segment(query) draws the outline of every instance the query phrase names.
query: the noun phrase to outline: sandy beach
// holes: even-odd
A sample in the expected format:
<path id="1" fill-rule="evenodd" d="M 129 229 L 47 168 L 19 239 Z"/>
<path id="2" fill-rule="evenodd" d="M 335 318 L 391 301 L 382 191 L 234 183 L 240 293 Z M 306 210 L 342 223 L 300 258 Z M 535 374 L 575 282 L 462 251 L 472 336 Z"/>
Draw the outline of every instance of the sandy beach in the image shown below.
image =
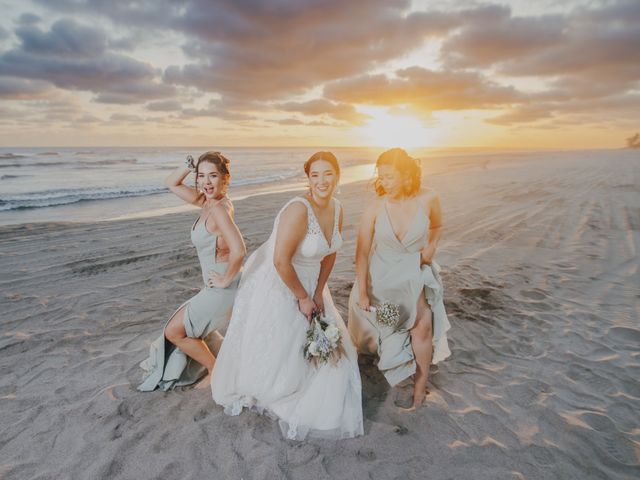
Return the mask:
<path id="1" fill-rule="evenodd" d="M 366 434 L 353 440 L 296 442 L 283 439 L 276 422 L 251 412 L 228 418 L 206 390 L 142 393 L 135 391 L 142 374 L 138 366 L 173 309 L 197 290 L 200 279 L 196 254 L 188 239 L 194 211 L 139 219 L 89 223 L 40 223 L 0 227 L 0 370 L 0 477 L 10 479 L 214 478 L 219 479 L 631 479 L 640 476 L 640 280 L 638 254 L 640 243 L 640 156 L 633 152 L 550 153 L 534 159 L 516 154 L 443 157 L 424 161 L 425 183 L 440 192 L 446 228 L 436 257 L 444 271 L 445 301 L 452 327 L 448 335 L 453 356 L 432 370 L 431 392 L 424 407 L 412 415 L 398 411 L 410 401 L 411 385 L 390 389 L 370 358 L 360 357 Z M 356 226 L 371 191 L 361 182 L 341 186 L 345 244 L 328 284 L 343 314 L 354 277 L 353 266 Z M 253 196 L 236 202 L 236 218 L 250 252 L 268 237 L 276 213 L 292 192 Z"/>

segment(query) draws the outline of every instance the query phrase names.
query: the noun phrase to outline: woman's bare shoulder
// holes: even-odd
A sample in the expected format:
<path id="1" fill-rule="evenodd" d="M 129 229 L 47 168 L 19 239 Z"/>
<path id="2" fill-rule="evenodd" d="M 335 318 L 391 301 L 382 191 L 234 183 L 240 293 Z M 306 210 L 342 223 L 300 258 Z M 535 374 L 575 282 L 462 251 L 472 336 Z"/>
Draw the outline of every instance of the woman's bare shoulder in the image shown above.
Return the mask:
<path id="1" fill-rule="evenodd" d="M 435 189 L 428 187 L 422 187 L 418 193 L 418 197 L 421 201 L 425 203 L 429 203 L 435 199 L 440 197 L 439 196 L 439 195 Z"/>
<path id="2" fill-rule="evenodd" d="M 283 208 L 282 212 L 281 217 L 293 220 L 306 220 L 307 216 L 307 207 L 303 201 L 297 199 L 293 199 Z"/>
<path id="3" fill-rule="evenodd" d="M 439 202 L 439 196 L 436 190 L 428 187 L 422 187 L 418 193 L 418 199 L 419 203 L 424 209 L 428 215 L 429 212 L 436 202 Z"/>

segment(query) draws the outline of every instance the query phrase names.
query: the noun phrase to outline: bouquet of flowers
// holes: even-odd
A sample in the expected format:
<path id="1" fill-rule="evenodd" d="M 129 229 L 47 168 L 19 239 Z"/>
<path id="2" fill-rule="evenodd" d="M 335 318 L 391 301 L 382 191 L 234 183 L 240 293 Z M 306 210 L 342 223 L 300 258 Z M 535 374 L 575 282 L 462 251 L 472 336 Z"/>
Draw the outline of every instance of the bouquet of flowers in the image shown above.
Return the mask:
<path id="1" fill-rule="evenodd" d="M 343 348 L 341 342 L 341 334 L 336 325 L 328 323 L 321 318 L 319 313 L 314 313 L 311 320 L 309 328 L 306 335 L 306 340 L 303 352 L 305 359 L 317 366 L 319 362 L 323 364 L 330 360 L 334 365 L 343 353 Z"/>
<path id="2" fill-rule="evenodd" d="M 376 321 L 381 325 L 391 327 L 393 328 L 396 327 L 400 319 L 399 305 L 392 303 L 388 302 L 384 302 L 376 307 L 371 307 L 371 311 L 376 314 Z"/>

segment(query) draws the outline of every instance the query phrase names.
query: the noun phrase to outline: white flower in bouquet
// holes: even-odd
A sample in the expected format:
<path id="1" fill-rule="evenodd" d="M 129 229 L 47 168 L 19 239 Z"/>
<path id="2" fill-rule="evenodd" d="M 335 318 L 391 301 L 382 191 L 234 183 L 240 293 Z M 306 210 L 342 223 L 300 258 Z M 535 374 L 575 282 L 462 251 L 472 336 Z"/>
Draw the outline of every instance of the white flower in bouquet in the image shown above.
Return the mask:
<path id="1" fill-rule="evenodd" d="M 344 351 L 340 339 L 340 331 L 335 325 L 329 324 L 320 318 L 319 314 L 315 313 L 312 318 L 307 332 L 305 345 L 303 351 L 305 359 L 316 365 L 330 361 L 335 364 Z"/>
<path id="2" fill-rule="evenodd" d="M 333 346 L 337 343 L 340 338 L 340 332 L 339 330 L 335 325 L 331 324 L 326 328 L 324 332 L 327 338 L 331 343 Z"/>
<path id="3" fill-rule="evenodd" d="M 376 315 L 376 321 L 381 325 L 392 327 L 396 327 L 400 319 L 400 309 L 399 305 L 389 302 L 384 302 L 375 307 L 370 308 Z"/>

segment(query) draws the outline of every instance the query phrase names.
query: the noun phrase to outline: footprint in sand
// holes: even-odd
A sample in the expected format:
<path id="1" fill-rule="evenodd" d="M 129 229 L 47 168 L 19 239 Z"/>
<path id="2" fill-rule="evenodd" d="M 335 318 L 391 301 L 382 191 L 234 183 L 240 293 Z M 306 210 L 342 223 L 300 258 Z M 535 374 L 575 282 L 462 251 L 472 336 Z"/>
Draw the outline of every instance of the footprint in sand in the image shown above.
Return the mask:
<path id="1" fill-rule="evenodd" d="M 613 327 L 608 330 L 608 337 L 621 344 L 620 346 L 625 346 L 633 347 L 635 350 L 640 344 L 640 330 L 638 330 L 626 327 Z"/>
<path id="2" fill-rule="evenodd" d="M 581 365 L 575 364 L 571 364 L 566 374 L 570 379 L 580 384 L 589 386 L 593 392 L 597 392 L 612 393 L 616 391 L 614 384 L 608 379 L 597 374 L 592 370 Z"/>
<path id="3" fill-rule="evenodd" d="M 618 425 L 620 430 L 629 432 L 638 427 L 637 416 L 637 409 L 627 403 L 617 402 L 607 407 L 607 412 L 610 418 Z"/>
<path id="4" fill-rule="evenodd" d="M 209 410 L 204 409 L 200 409 L 193 417 L 193 421 L 196 422 L 198 422 L 203 419 L 207 417 L 209 413 Z"/>
<path id="5" fill-rule="evenodd" d="M 369 449 L 359 449 L 357 452 L 357 458 L 360 460 L 366 461 L 368 462 L 376 460 L 376 455 L 374 451 Z"/>
<path id="6" fill-rule="evenodd" d="M 118 405 L 117 409 L 117 413 L 118 415 L 126 420 L 129 420 L 134 418 L 134 416 L 129 405 L 125 402 L 122 402 Z"/>
<path id="7" fill-rule="evenodd" d="M 637 381 L 631 380 L 626 380 L 628 381 L 623 381 L 621 382 L 623 391 L 628 394 L 636 398 L 640 398 L 640 385 Z"/>
<path id="8" fill-rule="evenodd" d="M 528 407 L 536 402 L 540 393 L 548 393 L 550 390 L 550 386 L 546 383 L 534 380 L 522 384 L 514 385 L 510 385 L 506 387 L 510 397 L 515 404 L 521 407 Z"/>
<path id="9" fill-rule="evenodd" d="M 554 464 L 555 460 L 553 453 L 547 448 L 542 447 L 537 445 L 531 445 L 525 450 L 532 455 L 535 461 L 538 465 L 544 466 L 548 466 Z"/>
<path id="10" fill-rule="evenodd" d="M 537 289 L 532 289 L 534 290 L 521 290 L 520 293 L 523 297 L 533 300 L 540 301 L 547 299 L 548 295 L 546 294 L 542 291 Z"/>
<path id="11" fill-rule="evenodd" d="M 298 466 L 306 465 L 318 456 L 320 452 L 320 448 L 315 445 L 307 443 L 296 443 L 287 448 L 287 461 L 288 465 L 297 467 Z"/>
<path id="12" fill-rule="evenodd" d="M 605 438 L 603 442 L 602 442 L 604 450 L 612 457 L 619 462 L 625 465 L 632 466 L 640 466 L 640 464 L 636 450 L 636 446 L 624 436 L 621 434 L 615 434 Z"/>
<path id="13" fill-rule="evenodd" d="M 599 413 L 593 412 L 585 412 L 580 415 L 580 419 L 587 423 L 590 427 L 599 432 L 608 433 L 612 433 L 617 431 L 616 427 L 614 423 L 610 418 L 605 415 Z"/>
<path id="14" fill-rule="evenodd" d="M 589 417 L 586 413 L 581 415 L 581 419 L 606 428 L 607 432 L 602 431 L 590 432 L 589 433 L 578 431 L 575 433 L 581 438 L 584 443 L 591 445 L 594 450 L 594 454 L 601 453 L 615 465 L 622 464 L 628 466 L 639 466 L 640 462 L 636 450 L 635 444 L 625 436 L 616 430 L 614 425 L 600 419 L 594 421 L 595 415 Z"/>

